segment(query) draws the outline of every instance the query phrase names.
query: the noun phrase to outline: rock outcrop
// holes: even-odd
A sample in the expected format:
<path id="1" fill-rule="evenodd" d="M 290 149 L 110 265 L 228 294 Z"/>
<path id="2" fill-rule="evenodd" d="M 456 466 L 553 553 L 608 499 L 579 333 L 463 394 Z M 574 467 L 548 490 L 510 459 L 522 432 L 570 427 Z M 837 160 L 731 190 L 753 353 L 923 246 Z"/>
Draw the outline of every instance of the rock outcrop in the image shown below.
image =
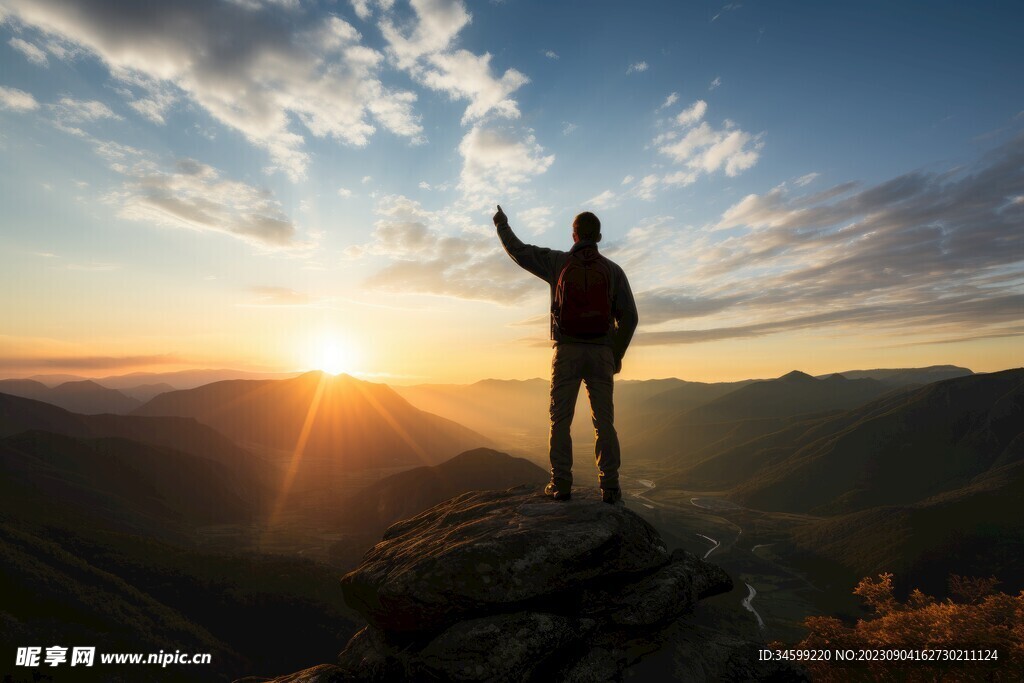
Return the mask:
<path id="1" fill-rule="evenodd" d="M 537 486 L 523 486 L 507 490 L 466 493 L 389 528 L 380 542 L 366 554 L 361 565 L 341 580 L 346 602 L 366 618 L 369 625 L 351 638 L 335 665 L 323 665 L 277 680 L 309 683 L 335 681 L 614 681 L 632 677 L 629 672 L 645 655 L 665 649 L 665 633 L 687 633 L 683 617 L 700 599 L 731 590 L 732 580 L 722 569 L 680 549 L 670 553 L 654 527 L 625 507 L 603 504 L 595 492 L 579 489 L 568 503 L 551 501 Z M 730 675 L 701 660 L 691 646 L 686 666 L 672 665 L 671 669 L 715 678 Z M 740 642 L 715 645 L 728 651 L 722 660 L 757 657 L 752 644 Z M 650 681 L 650 665 L 641 675 Z"/>

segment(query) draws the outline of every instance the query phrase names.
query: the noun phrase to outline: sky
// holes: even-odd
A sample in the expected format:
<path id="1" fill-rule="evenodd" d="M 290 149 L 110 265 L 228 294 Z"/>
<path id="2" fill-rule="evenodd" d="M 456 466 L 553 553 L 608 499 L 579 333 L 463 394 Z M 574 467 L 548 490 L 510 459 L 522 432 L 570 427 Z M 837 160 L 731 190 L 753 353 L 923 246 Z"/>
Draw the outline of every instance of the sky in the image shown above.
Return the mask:
<path id="1" fill-rule="evenodd" d="M 170 3 L 127 3 L 108 0 L 0 0 L 0 277 L 3 281 L 0 376 L 58 373 L 93 376 L 202 367 L 262 371 L 323 369 L 396 384 L 547 376 L 547 284 L 515 266 L 499 246 L 490 217 L 499 203 L 524 242 L 568 250 L 573 216 L 591 210 L 603 221 L 602 252 L 626 269 L 641 319 L 620 377 L 716 381 L 857 369 L 955 364 L 987 372 L 1024 365 L 1024 40 L 1024 5 L 1010 2 L 580 2 L 424 0 L 183 0 Z"/>

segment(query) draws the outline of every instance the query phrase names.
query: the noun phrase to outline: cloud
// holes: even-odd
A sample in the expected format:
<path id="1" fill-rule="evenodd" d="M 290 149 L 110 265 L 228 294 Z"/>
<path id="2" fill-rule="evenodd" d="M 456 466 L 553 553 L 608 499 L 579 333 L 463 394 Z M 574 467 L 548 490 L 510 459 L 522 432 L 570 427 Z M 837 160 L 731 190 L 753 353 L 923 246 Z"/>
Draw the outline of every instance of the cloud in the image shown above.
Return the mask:
<path id="1" fill-rule="evenodd" d="M 659 136 L 653 141 L 659 152 L 685 168 L 666 175 L 664 181 L 670 185 L 687 185 L 693 183 L 702 175 L 722 171 L 732 178 L 756 164 L 763 146 L 762 135 L 753 135 L 736 127 L 732 122 L 726 121 L 723 128 L 715 129 L 704 120 L 708 104 L 703 100 L 698 100 L 678 114 L 673 121 L 677 128 Z"/>
<path id="2" fill-rule="evenodd" d="M 112 169 L 126 177 L 123 187 L 105 196 L 106 201 L 119 207 L 119 217 L 159 226 L 225 234 L 265 249 L 297 249 L 307 245 L 298 244 L 296 227 L 269 192 L 243 182 L 224 179 L 216 169 L 191 159 L 180 160 L 170 169 L 164 167 L 139 150 L 113 142 L 95 141 L 97 153 L 108 161 Z"/>
<path id="3" fill-rule="evenodd" d="M 759 336 L 797 330 L 826 328 L 859 336 L 870 330 L 915 343 L 952 343 L 970 336 L 996 337 L 1020 335 L 1020 313 L 1024 304 L 1024 206 L 1014 200 L 1024 193 L 1024 134 L 963 167 L 947 171 L 913 171 L 867 187 L 850 181 L 815 193 L 798 193 L 783 185 L 761 194 L 749 194 L 723 212 L 717 223 L 689 232 L 650 236 L 646 252 L 647 268 L 674 261 L 677 282 L 661 281 L 655 290 L 640 290 L 641 318 L 651 324 L 700 315 L 707 318 L 699 329 L 651 330 L 649 326 L 636 336 L 639 344 L 673 344 Z"/>
<path id="4" fill-rule="evenodd" d="M 594 208 L 599 210 L 617 205 L 617 196 L 612 190 L 604 190 L 604 191 L 595 196 L 588 199 L 584 202 L 585 206 Z"/>
<path id="5" fill-rule="evenodd" d="M 492 199 L 496 196 L 515 195 L 532 177 L 545 173 L 554 161 L 554 155 L 547 155 L 531 132 L 522 137 L 505 128 L 490 126 L 474 126 L 464 137 L 459 147 L 463 162 L 459 188 L 473 206 L 489 206 L 495 203 Z"/>
<path id="6" fill-rule="evenodd" d="M 742 298 L 734 296 L 712 297 L 688 294 L 678 289 L 658 288 L 639 293 L 636 297 L 638 309 L 643 311 L 643 317 L 645 325 L 651 326 L 670 321 L 702 317 L 725 311 L 739 302 Z"/>
<path id="7" fill-rule="evenodd" d="M 611 208 L 619 205 L 623 199 L 640 199 L 646 201 L 652 201 L 656 196 L 657 190 L 666 183 L 664 179 L 655 174 L 649 174 L 638 180 L 631 175 L 624 177 L 620 185 L 626 188 L 618 193 L 607 189 L 585 201 L 585 204 L 597 209 Z"/>
<path id="8" fill-rule="evenodd" d="M 49 66 L 48 58 L 45 52 L 37 46 L 22 39 L 15 37 L 10 40 L 8 44 L 15 49 L 23 54 L 31 63 L 45 68 Z"/>
<path id="9" fill-rule="evenodd" d="M 340 187 L 337 191 L 338 195 L 343 198 L 350 198 L 354 196 L 354 193 L 349 189 L 344 187 Z"/>
<path id="10" fill-rule="evenodd" d="M 649 201 L 654 199 L 656 189 L 661 181 L 656 174 L 649 174 L 635 183 L 629 190 L 630 196 Z"/>
<path id="11" fill-rule="evenodd" d="M 105 104 L 95 100 L 87 101 L 64 97 L 57 103 L 49 106 L 60 120 L 73 123 L 91 122 L 105 119 L 118 120 L 124 120 L 121 116 L 115 113 Z"/>
<path id="12" fill-rule="evenodd" d="M 354 11 L 361 20 L 368 20 L 372 15 L 371 0 L 350 0 Z"/>
<path id="13" fill-rule="evenodd" d="M 552 216 L 553 212 L 553 208 L 549 206 L 538 206 L 519 212 L 519 221 L 534 235 L 540 235 L 555 225 Z"/>
<path id="14" fill-rule="evenodd" d="M 392 16 L 385 17 L 380 24 L 381 31 L 389 45 L 389 52 L 400 68 L 411 70 L 416 68 L 418 60 L 422 57 L 446 50 L 457 35 L 472 19 L 461 0 L 409 0 L 415 16 L 410 30 L 403 31 Z"/>
<path id="15" fill-rule="evenodd" d="M 546 170 L 555 157 L 544 157 L 531 129 L 515 133 L 494 123 L 496 119 L 514 120 L 520 117 L 519 105 L 513 94 L 530 80 L 527 76 L 514 68 L 507 69 L 499 76 L 492 72 L 491 53 L 477 54 L 454 46 L 457 36 L 473 19 L 462 0 L 410 0 L 411 18 L 401 22 L 389 1 L 380 22 L 381 32 L 387 43 L 387 55 L 394 66 L 407 72 L 414 81 L 456 100 L 468 101 L 461 120 L 462 125 L 470 126 L 459 147 L 463 162 L 459 185 L 468 202 L 478 206 L 491 205 L 491 201 L 481 195 L 490 192 L 514 193 L 531 177 Z M 511 159 L 511 154 L 522 154 L 521 160 Z"/>
<path id="16" fill-rule="evenodd" d="M 364 146 L 376 130 L 374 122 L 402 137 L 417 138 L 423 131 L 412 109 L 414 93 L 387 89 L 378 78 L 383 55 L 361 44 L 361 34 L 337 16 L 318 17 L 310 13 L 291 12 L 283 21 L 279 9 L 195 0 L 134 5 L 129 12 L 116 0 L 9 0 L 8 6 L 17 22 L 43 32 L 55 45 L 66 44 L 93 54 L 109 68 L 112 77 L 132 92 L 140 91 L 135 108 L 152 121 L 160 122 L 170 99 L 177 90 L 222 124 L 243 134 L 250 142 L 269 151 L 273 169 L 281 170 L 294 180 L 302 178 L 308 164 L 304 135 L 296 130 L 294 120 L 315 137 L 329 137 L 353 146 Z"/>
<path id="17" fill-rule="evenodd" d="M 648 70 L 649 66 L 644 60 L 640 62 L 633 63 L 627 68 L 626 73 L 628 74 L 642 72 Z"/>
<path id="18" fill-rule="evenodd" d="M 545 50 L 543 53 L 545 57 L 553 60 L 557 60 L 560 58 L 558 54 L 551 50 Z"/>
<path id="19" fill-rule="evenodd" d="M 819 177 L 819 173 L 815 172 L 811 172 L 795 179 L 794 182 L 798 187 L 803 187 L 809 184 Z"/>
<path id="20" fill-rule="evenodd" d="M 490 230 L 487 235 L 462 230 L 460 234 L 453 234 L 447 226 L 461 222 L 447 210 L 436 212 L 426 210 L 417 202 L 401 195 L 383 197 L 375 209 L 378 219 L 374 225 L 371 242 L 356 248 L 353 255 L 385 257 L 389 263 L 364 283 L 371 289 L 399 293 L 429 294 L 469 300 L 481 300 L 512 306 L 539 292 L 530 278 L 525 278 L 500 247 L 497 239 Z"/>
<path id="21" fill-rule="evenodd" d="M 462 120 L 463 124 L 481 120 L 490 112 L 502 118 L 514 119 L 520 116 L 516 101 L 508 96 L 530 80 L 516 69 L 508 69 L 499 80 L 491 75 L 490 54 L 476 55 L 466 50 L 458 50 L 453 53 L 435 54 L 429 56 L 428 61 L 432 68 L 424 69 L 421 74 L 422 82 L 432 88 L 446 93 L 454 99 L 470 100 Z"/>
<path id="22" fill-rule="evenodd" d="M 667 96 L 665 100 L 656 110 L 659 111 L 667 108 L 672 106 L 678 101 L 679 97 L 678 93 L 674 92 Z"/>
<path id="23" fill-rule="evenodd" d="M 707 103 L 703 100 L 697 100 L 688 108 L 679 113 L 675 119 L 676 123 L 680 126 L 686 127 L 696 123 L 703 119 L 707 109 Z"/>
<path id="24" fill-rule="evenodd" d="M 725 14 L 732 12 L 739 9 L 742 5 L 739 3 L 729 3 L 722 6 L 718 12 L 711 18 L 710 22 L 714 22 L 716 21 Z"/>
<path id="25" fill-rule="evenodd" d="M 462 118 L 462 124 L 467 125 L 482 121 L 488 116 L 509 119 L 520 117 L 517 101 L 510 96 L 530 80 L 516 69 L 507 69 L 499 78 L 492 74 L 491 53 L 477 54 L 464 49 L 452 49 L 452 45 L 458 35 L 472 19 L 462 0 L 409 0 L 415 18 L 404 27 L 400 26 L 393 12 L 387 12 L 380 23 L 381 32 L 388 44 L 388 54 L 397 68 L 404 70 L 416 81 L 434 90 L 444 93 L 454 100 L 465 100 L 469 102 Z"/>
<path id="26" fill-rule="evenodd" d="M 39 108 L 39 104 L 31 94 L 19 89 L 0 86 L 0 108 L 21 112 L 32 111 Z"/>
<path id="27" fill-rule="evenodd" d="M 567 136 L 571 134 L 577 130 L 578 126 L 576 123 L 568 122 L 563 122 L 562 134 Z"/>
<path id="28" fill-rule="evenodd" d="M 720 86 L 722 82 L 720 77 L 715 77 L 709 86 L 708 90 L 715 90 Z"/>

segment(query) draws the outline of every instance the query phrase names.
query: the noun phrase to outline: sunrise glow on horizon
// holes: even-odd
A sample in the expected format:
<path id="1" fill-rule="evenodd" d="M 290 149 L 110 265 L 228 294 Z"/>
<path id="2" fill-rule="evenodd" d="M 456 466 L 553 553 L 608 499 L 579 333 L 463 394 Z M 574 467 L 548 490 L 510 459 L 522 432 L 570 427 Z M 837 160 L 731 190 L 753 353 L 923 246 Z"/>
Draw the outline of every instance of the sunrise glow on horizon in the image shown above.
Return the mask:
<path id="1" fill-rule="evenodd" d="M 105 0 L 0 0 L 0 267 L 4 284 L 0 378 L 48 375 L 90 377 L 214 367 L 266 373 L 316 370 L 397 384 L 547 377 L 550 363 L 547 284 L 521 271 L 501 250 L 490 219 L 498 203 L 523 241 L 568 250 L 574 214 L 594 210 L 604 223 L 602 252 L 625 268 L 636 296 L 641 321 L 620 378 L 716 381 L 776 377 L 796 368 L 814 375 L 860 369 L 956 364 L 983 373 L 1024 364 L 1024 94 L 1019 86 L 1021 6 L 946 2 L 922 7 L 815 3 L 779 8 L 760 4 L 469 2 L 462 0 L 241 1 L 139 4 L 130 11 Z"/>

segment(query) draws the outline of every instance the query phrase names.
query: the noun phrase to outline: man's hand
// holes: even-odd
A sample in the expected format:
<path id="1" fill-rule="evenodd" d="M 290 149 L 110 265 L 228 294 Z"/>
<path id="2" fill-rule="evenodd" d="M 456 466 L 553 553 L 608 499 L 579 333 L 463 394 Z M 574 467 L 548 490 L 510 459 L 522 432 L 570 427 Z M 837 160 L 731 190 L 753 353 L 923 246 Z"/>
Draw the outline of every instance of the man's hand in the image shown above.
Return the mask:
<path id="1" fill-rule="evenodd" d="M 497 212 L 494 214 L 493 219 L 494 225 L 497 227 L 508 224 L 508 220 L 506 216 L 499 205 L 497 205 Z"/>

